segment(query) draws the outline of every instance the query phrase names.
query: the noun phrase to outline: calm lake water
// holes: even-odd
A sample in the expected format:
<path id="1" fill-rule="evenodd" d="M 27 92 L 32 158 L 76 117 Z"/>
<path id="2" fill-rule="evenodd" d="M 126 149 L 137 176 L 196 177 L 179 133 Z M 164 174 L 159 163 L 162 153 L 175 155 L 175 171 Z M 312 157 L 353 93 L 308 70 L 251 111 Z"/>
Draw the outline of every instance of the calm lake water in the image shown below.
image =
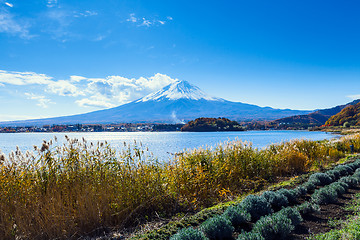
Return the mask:
<path id="1" fill-rule="evenodd" d="M 119 150 L 124 149 L 124 142 L 134 145 L 134 141 L 140 143 L 157 157 L 162 160 L 168 160 L 174 153 L 183 151 L 185 149 L 190 149 L 202 147 L 213 147 L 222 142 L 237 140 L 252 142 L 254 147 L 261 148 L 268 146 L 269 144 L 276 143 L 293 139 L 303 139 L 320 140 L 333 138 L 339 136 L 322 132 L 294 131 L 246 131 L 244 132 L 206 132 L 202 133 L 186 132 L 107 132 L 85 133 L 73 132 L 75 133 L 0 133 L 0 150 L 7 154 L 15 150 L 17 145 L 22 151 L 33 150 L 33 145 L 41 146 L 43 139 L 48 141 L 57 136 L 59 144 L 65 142 L 65 134 L 71 138 L 76 138 L 80 139 L 83 137 L 88 141 L 96 142 L 99 141 L 107 141 L 114 147 Z"/>

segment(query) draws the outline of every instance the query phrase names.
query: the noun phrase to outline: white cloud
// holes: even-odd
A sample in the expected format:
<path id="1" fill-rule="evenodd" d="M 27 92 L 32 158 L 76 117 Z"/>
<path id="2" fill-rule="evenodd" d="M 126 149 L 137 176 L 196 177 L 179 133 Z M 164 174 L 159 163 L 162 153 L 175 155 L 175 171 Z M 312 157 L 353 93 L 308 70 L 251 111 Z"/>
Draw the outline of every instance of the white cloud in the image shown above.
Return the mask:
<path id="1" fill-rule="evenodd" d="M 29 99 L 38 101 L 38 104 L 37 105 L 43 108 L 48 108 L 48 104 L 54 103 L 50 101 L 52 100 L 46 98 L 46 97 L 42 95 L 38 95 L 31 93 L 25 93 L 25 94 L 27 97 Z"/>
<path id="2" fill-rule="evenodd" d="M 170 16 L 168 16 L 167 18 L 168 20 L 172 20 L 174 19 Z"/>
<path id="3" fill-rule="evenodd" d="M 81 91 L 74 85 L 68 81 L 64 80 L 58 80 L 60 81 L 53 82 L 48 85 L 47 90 L 48 91 L 57 94 L 61 96 L 70 96 L 77 97 L 75 96 L 86 95 Z"/>
<path id="4" fill-rule="evenodd" d="M 94 11 L 87 10 L 83 12 L 74 12 L 74 17 L 85 17 L 94 16 L 98 15 L 98 13 Z"/>
<path id="5" fill-rule="evenodd" d="M 5 2 L 5 6 L 6 5 L 12 8 L 13 6 L 14 5 L 8 2 Z"/>
<path id="6" fill-rule="evenodd" d="M 97 106 L 110 107 L 119 105 L 127 103 L 133 101 L 142 97 L 148 94 L 158 90 L 167 85 L 177 80 L 173 79 L 166 75 L 158 73 L 151 77 L 147 78 L 141 77 L 137 79 L 133 78 L 127 78 L 119 76 L 109 76 L 106 78 L 88 78 L 86 88 L 82 91 L 88 96 L 92 96 L 92 98 L 87 97 L 76 102 L 80 106 Z"/>
<path id="7" fill-rule="evenodd" d="M 47 3 L 47 7 L 52 8 L 50 7 L 55 7 L 56 6 L 58 1 L 56 0 L 48 0 Z"/>
<path id="8" fill-rule="evenodd" d="M 109 99 L 99 94 L 97 95 L 89 97 L 91 98 L 86 98 L 79 100 L 75 101 L 79 106 L 84 107 L 90 107 L 109 108 L 117 106 L 113 104 L 111 104 Z"/>
<path id="9" fill-rule="evenodd" d="M 360 99 L 360 94 L 356 94 L 358 95 L 350 95 L 346 97 L 348 97 L 354 100 Z"/>
<path id="10" fill-rule="evenodd" d="M 72 75 L 74 76 L 70 76 L 70 81 L 73 82 L 79 82 L 83 80 L 86 80 L 87 78 L 80 76 Z"/>
<path id="11" fill-rule="evenodd" d="M 48 76 L 44 74 L 39 74 L 32 72 L 20 72 L 6 71 L 0 70 L 0 83 L 6 84 L 17 85 L 23 85 L 38 84 L 42 85 L 43 84 L 49 84 L 53 82 L 51 77 Z"/>
<path id="12" fill-rule="evenodd" d="M 38 105 L 45 108 L 52 102 L 49 99 L 49 94 L 53 94 L 64 97 L 72 98 L 75 103 L 82 107 L 91 107 L 108 108 L 124 104 L 138 99 L 146 95 L 158 90 L 167 85 L 177 80 L 163 74 L 158 73 L 150 77 L 128 78 L 114 75 L 103 78 L 91 78 L 75 75 L 70 76 L 69 79 L 61 80 L 55 80 L 51 77 L 44 74 L 39 74 L 32 72 L 17 72 L 0 70 L 0 86 L 7 87 L 7 85 L 16 85 L 18 91 L 28 91 L 28 85 L 35 86 L 38 91 L 42 91 L 42 95 L 36 95 L 32 93 L 24 94 L 30 99 L 38 101 Z"/>
<path id="13" fill-rule="evenodd" d="M 139 20 L 135 17 L 135 13 L 131 13 L 129 17 L 126 21 L 135 23 Z"/>
<path id="14" fill-rule="evenodd" d="M 125 20 L 128 22 L 134 23 L 138 23 L 137 26 L 139 27 L 144 26 L 142 27 L 147 27 L 163 25 L 167 22 L 164 20 L 154 19 L 150 20 L 144 17 L 140 18 L 137 18 L 135 15 L 135 13 L 131 13 L 128 19 Z M 172 17 L 167 17 L 168 20 L 172 20 Z"/>
<path id="15" fill-rule="evenodd" d="M 29 30 L 28 29 L 29 25 L 25 22 L 21 22 L 15 19 L 13 15 L 9 13 L 5 12 L 1 12 L 0 15 L 0 32 L 6 33 L 14 35 L 18 35 L 22 38 L 28 39 L 34 37 L 29 34 Z"/>
<path id="16" fill-rule="evenodd" d="M 143 17 L 142 22 L 139 26 L 147 26 L 148 27 L 152 25 L 154 23 L 152 22 L 151 22 L 148 20 L 144 18 Z"/>

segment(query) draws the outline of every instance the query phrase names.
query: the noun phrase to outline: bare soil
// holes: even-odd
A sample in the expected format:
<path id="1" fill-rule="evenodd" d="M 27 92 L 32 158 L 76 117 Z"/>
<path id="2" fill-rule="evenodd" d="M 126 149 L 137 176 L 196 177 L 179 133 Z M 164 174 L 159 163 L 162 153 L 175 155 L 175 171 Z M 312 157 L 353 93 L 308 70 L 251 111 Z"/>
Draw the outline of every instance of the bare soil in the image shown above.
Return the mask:
<path id="1" fill-rule="evenodd" d="M 307 215 L 308 216 L 303 216 L 304 221 L 299 225 L 296 228 L 293 232 L 287 239 L 296 240 L 305 239 L 312 234 L 325 233 L 337 227 L 329 225 L 329 220 L 338 219 L 345 220 L 347 215 L 352 214 L 352 212 L 344 209 L 344 208 L 355 195 L 355 194 L 360 192 L 360 188 L 358 187 L 353 189 L 349 189 L 346 194 L 339 198 L 337 203 L 325 205 L 321 205 L 321 209 L 319 213 L 315 213 Z M 309 196 L 306 197 L 309 198 Z"/>

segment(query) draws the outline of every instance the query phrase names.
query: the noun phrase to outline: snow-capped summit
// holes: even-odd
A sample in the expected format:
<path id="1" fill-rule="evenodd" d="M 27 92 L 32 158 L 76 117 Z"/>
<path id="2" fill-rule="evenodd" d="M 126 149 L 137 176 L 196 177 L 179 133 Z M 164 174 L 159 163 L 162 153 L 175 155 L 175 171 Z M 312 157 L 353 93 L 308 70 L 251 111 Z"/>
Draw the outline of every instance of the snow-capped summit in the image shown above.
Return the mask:
<path id="1" fill-rule="evenodd" d="M 164 100 L 176 100 L 180 99 L 199 100 L 204 99 L 202 100 L 217 101 L 223 101 L 223 99 L 210 96 L 203 92 L 202 90 L 186 81 L 180 80 L 178 80 L 173 83 L 168 85 L 156 92 L 150 94 L 142 98 L 135 102 L 159 101 Z"/>

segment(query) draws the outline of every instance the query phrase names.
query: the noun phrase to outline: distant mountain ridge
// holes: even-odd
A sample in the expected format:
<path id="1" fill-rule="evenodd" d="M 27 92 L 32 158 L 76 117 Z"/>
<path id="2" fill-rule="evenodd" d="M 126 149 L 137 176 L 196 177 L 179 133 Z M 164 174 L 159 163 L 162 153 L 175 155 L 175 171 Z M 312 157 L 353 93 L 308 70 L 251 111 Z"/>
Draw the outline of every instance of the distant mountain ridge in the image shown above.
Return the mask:
<path id="1" fill-rule="evenodd" d="M 31 120 L 4 122 L 0 123 L 0 126 L 21 126 L 63 124 L 99 124 L 122 123 L 181 123 L 201 117 L 225 117 L 234 120 L 248 121 L 255 120 L 273 120 L 289 116 L 309 113 L 311 111 L 302 111 L 286 109 L 275 109 L 268 107 L 261 107 L 254 105 L 238 102 L 233 102 L 218 98 L 208 95 L 195 86 L 186 81 L 177 81 L 166 86 L 160 90 L 135 101 L 113 108 L 75 115 L 51 118 Z"/>
<path id="2" fill-rule="evenodd" d="M 279 119 L 274 121 L 273 122 L 273 123 L 280 124 L 304 124 L 320 126 L 325 124 L 328 119 L 342 111 L 346 107 L 358 104 L 360 101 L 360 99 L 351 102 L 343 105 L 339 105 L 332 108 L 318 110 L 314 112 L 304 115 L 297 115 Z"/>

